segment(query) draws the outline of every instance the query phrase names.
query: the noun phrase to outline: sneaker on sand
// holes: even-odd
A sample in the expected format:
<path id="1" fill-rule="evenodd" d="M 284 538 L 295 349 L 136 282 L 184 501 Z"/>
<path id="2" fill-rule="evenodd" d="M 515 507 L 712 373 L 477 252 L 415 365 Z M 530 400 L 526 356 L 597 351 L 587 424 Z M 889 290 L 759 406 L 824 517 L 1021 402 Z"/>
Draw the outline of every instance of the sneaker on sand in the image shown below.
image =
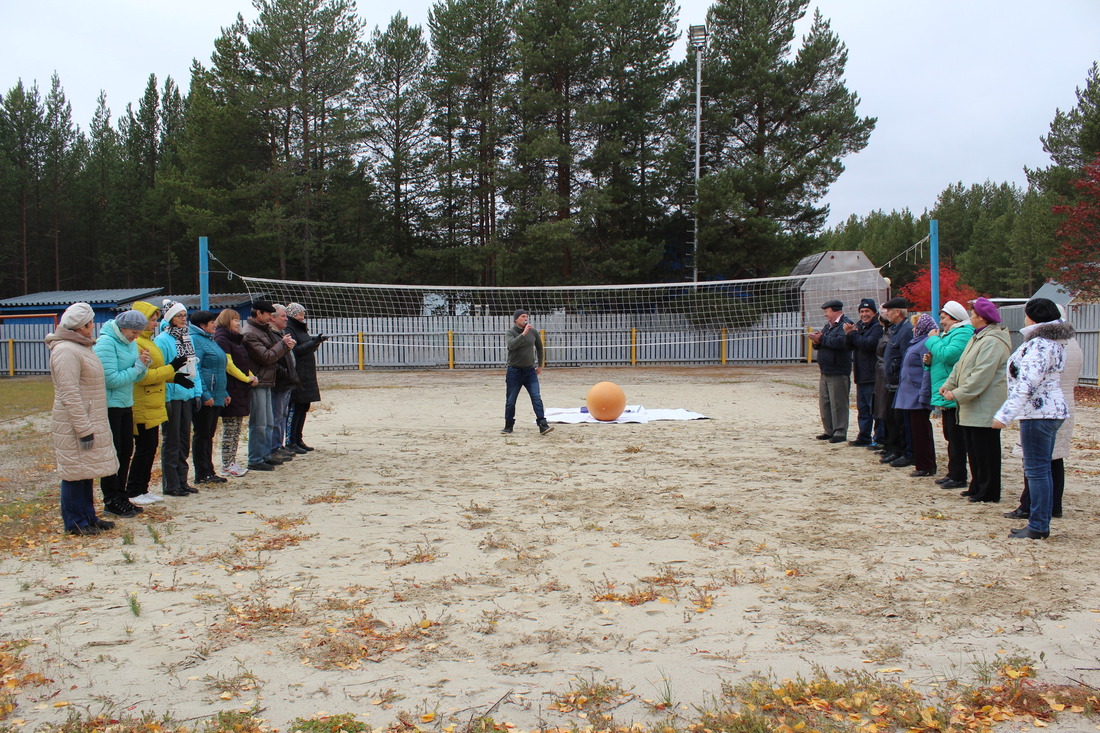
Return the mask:
<path id="1" fill-rule="evenodd" d="M 162 497 L 148 492 L 137 496 L 130 498 L 130 502 L 135 505 L 142 506 L 146 506 L 163 501 Z"/>
<path id="2" fill-rule="evenodd" d="M 248 471 L 248 469 L 241 466 L 235 461 L 222 469 L 224 474 L 235 477 L 240 477 L 245 475 Z"/>

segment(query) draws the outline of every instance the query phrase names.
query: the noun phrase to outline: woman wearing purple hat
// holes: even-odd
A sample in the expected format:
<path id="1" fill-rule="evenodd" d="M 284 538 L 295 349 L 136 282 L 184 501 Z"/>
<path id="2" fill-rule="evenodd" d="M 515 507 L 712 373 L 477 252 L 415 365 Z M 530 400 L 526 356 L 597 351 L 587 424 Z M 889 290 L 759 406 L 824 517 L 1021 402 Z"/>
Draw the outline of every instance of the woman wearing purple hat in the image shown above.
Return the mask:
<path id="1" fill-rule="evenodd" d="M 994 415 L 1007 396 L 1005 369 L 1011 349 L 1011 341 L 1007 330 L 1000 324 L 1001 318 L 996 305 L 986 298 L 981 297 L 974 301 L 970 320 L 975 332 L 939 392 L 945 399 L 958 403 L 958 422 L 963 434 L 971 475 L 969 487 L 960 494 L 973 502 L 999 502 L 1001 497 L 1001 470 L 1000 427 L 994 427 Z"/>

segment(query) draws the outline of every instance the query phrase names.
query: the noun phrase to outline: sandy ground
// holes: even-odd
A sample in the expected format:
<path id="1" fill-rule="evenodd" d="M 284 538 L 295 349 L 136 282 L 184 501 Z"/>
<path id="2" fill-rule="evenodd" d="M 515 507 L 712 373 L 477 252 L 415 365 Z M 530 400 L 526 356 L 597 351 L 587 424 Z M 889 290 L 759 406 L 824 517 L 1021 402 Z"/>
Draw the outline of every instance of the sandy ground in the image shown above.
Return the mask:
<path id="1" fill-rule="evenodd" d="M 91 713 L 157 711 L 184 720 L 254 706 L 275 727 L 315 714 L 352 712 L 377 727 L 403 716 L 428 728 L 463 724 L 484 713 L 524 729 L 586 723 L 554 701 L 585 684 L 609 682 L 625 690 L 615 720 L 651 722 L 705 703 L 722 685 L 756 671 L 792 677 L 817 665 L 874 671 L 926 685 L 947 678 L 971 679 L 1009 656 L 1033 658 L 1044 681 L 1100 684 L 1100 569 L 1096 561 L 1100 459 L 1100 408 L 1080 408 L 1074 455 L 1068 462 L 1066 513 L 1047 542 L 1008 540 L 1016 521 L 1004 519 L 1021 485 L 1020 463 L 1006 452 L 1015 430 L 1005 435 L 1005 500 L 999 505 L 973 504 L 901 469 L 883 468 L 867 450 L 817 442 L 816 369 L 801 365 L 783 368 L 546 370 L 541 378 L 547 407 L 579 407 L 590 384 L 609 378 L 624 387 L 630 404 L 695 410 L 714 419 L 637 425 L 565 425 L 539 436 L 523 394 L 516 434 L 502 437 L 503 371 L 323 374 L 323 397 L 307 424 L 307 440 L 318 449 L 271 473 L 248 475 L 189 498 L 169 499 L 157 522 L 135 517 L 101 538 L 64 538 L 32 552 L 0 560 L 0 615 L 4 638 L 34 640 L 24 653 L 29 665 L 53 681 L 23 692 L 15 716 L 29 727 L 63 719 L 73 706 Z M 675 703 L 662 713 L 645 701 Z"/>

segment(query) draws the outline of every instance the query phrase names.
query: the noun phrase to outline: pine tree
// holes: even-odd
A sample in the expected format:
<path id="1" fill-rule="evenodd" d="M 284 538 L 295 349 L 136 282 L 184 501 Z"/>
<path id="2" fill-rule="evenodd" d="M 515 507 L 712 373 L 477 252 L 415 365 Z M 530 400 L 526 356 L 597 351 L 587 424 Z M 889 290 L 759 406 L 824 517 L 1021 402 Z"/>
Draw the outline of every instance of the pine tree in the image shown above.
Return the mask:
<path id="1" fill-rule="evenodd" d="M 420 26 L 412 26 L 404 15 L 396 13 L 384 32 L 376 28 L 371 36 L 365 75 L 359 90 L 366 130 L 364 141 L 374 163 L 380 191 L 387 207 L 390 223 L 390 241 L 395 253 L 409 261 L 425 215 L 426 202 L 423 196 L 427 175 L 425 158 L 429 133 L 427 83 L 428 49 Z"/>
<path id="2" fill-rule="evenodd" d="M 38 208 L 45 138 L 44 112 L 37 84 L 25 89 L 21 79 L 4 97 L 0 113 L 3 123 L 7 163 L 11 170 L 10 178 L 16 206 L 16 220 L 10 241 L 17 243 L 15 252 L 8 256 L 5 271 L 8 275 L 9 287 L 24 295 L 31 291 L 32 270 L 35 264 L 33 255 L 37 250 L 38 229 L 36 218 Z M 14 283 L 9 280 L 14 274 Z"/>
<path id="3" fill-rule="evenodd" d="M 719 0 L 707 14 L 712 39 L 704 65 L 708 101 L 703 129 L 706 175 L 700 183 L 698 208 L 701 222 L 699 265 L 708 274 L 730 277 L 767 275 L 797 259 L 813 242 L 808 238 L 822 228 L 828 208 L 817 204 L 843 170 L 842 158 L 865 147 L 876 120 L 857 116 L 858 96 L 846 88 L 843 77 L 848 51 L 818 11 L 811 27 L 792 57 L 795 23 L 803 17 L 809 0 Z"/>
<path id="4" fill-rule="evenodd" d="M 1030 183 L 1045 192 L 1051 192 L 1070 199 L 1076 195 L 1074 180 L 1079 179 L 1086 165 L 1092 162 L 1096 154 L 1100 152 L 1100 64 L 1094 62 L 1088 72 L 1085 87 L 1076 89 L 1077 106 L 1067 112 L 1057 109 L 1048 135 L 1041 137 L 1043 148 L 1052 158 L 1054 165 L 1039 169 L 1025 169 Z"/>

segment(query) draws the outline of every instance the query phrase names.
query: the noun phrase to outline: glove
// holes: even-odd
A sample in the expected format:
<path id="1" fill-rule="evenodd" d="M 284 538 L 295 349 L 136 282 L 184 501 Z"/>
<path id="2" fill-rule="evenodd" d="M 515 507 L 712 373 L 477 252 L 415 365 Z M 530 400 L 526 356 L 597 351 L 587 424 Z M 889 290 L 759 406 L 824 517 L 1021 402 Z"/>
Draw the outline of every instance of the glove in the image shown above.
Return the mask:
<path id="1" fill-rule="evenodd" d="M 187 358 L 184 356 L 178 356 L 169 363 L 177 373 L 180 369 L 187 363 Z"/>
<path id="2" fill-rule="evenodd" d="M 322 334 L 317 337 L 318 344 L 319 343 L 323 343 L 328 340 L 331 338 L 327 335 Z"/>
<path id="3" fill-rule="evenodd" d="M 174 377 L 172 381 L 176 384 L 186 389 L 192 389 L 194 386 L 194 382 L 185 375 L 177 373 Z"/>
<path id="4" fill-rule="evenodd" d="M 80 450 L 85 451 L 93 450 L 95 437 L 93 433 L 79 438 L 79 444 Z"/>

